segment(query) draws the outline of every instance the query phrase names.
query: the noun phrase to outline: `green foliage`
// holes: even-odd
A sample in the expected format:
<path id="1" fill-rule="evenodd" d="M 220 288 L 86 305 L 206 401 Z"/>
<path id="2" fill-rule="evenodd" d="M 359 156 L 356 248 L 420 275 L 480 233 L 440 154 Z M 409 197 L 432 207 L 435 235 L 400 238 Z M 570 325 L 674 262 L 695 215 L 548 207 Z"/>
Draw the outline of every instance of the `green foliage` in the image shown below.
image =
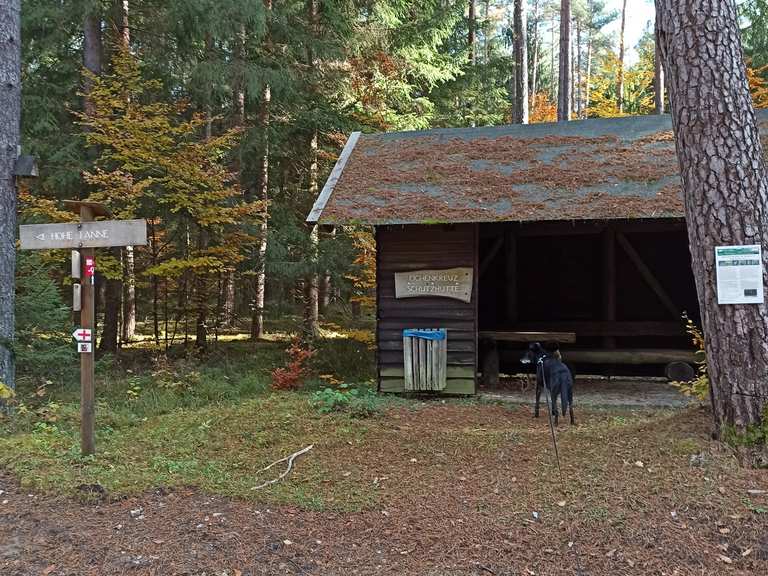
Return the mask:
<path id="1" fill-rule="evenodd" d="M 697 363 L 697 374 L 694 380 L 687 382 L 673 382 L 672 385 L 676 387 L 683 393 L 688 396 L 696 398 L 701 401 L 705 401 L 709 399 L 710 386 L 706 358 L 705 345 L 703 333 L 699 327 L 684 313 L 683 318 L 684 319 L 686 332 L 691 336 L 692 342 L 696 349 Z"/>
<path id="2" fill-rule="evenodd" d="M 381 413 L 381 399 L 368 387 L 355 387 L 342 382 L 333 387 L 327 387 L 312 394 L 310 402 L 317 411 L 322 414 L 327 414 L 335 412 L 341 412 L 349 414 L 352 418 L 367 418 Z"/>
<path id="3" fill-rule="evenodd" d="M 61 384 L 75 377 L 78 366 L 77 358 L 70 334 L 72 326 L 69 309 L 64 305 L 58 286 L 40 255 L 34 252 L 17 252 L 16 311 L 16 340 L 14 349 L 16 354 L 18 386 L 23 387 L 55 382 Z"/>

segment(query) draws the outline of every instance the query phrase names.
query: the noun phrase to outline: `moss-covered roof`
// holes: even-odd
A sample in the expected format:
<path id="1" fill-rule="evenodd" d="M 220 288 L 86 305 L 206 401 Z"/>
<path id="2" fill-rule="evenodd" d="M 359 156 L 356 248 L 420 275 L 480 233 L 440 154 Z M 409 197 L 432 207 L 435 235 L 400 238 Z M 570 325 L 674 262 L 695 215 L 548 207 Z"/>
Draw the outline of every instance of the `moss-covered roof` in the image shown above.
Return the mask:
<path id="1" fill-rule="evenodd" d="M 377 134 L 353 134 L 307 220 L 331 224 L 361 223 L 374 225 L 418 223 L 660 218 L 685 216 L 670 116 L 655 115 L 542 124 L 453 129 Z M 761 111 L 760 120 L 768 120 L 766 113 Z"/>

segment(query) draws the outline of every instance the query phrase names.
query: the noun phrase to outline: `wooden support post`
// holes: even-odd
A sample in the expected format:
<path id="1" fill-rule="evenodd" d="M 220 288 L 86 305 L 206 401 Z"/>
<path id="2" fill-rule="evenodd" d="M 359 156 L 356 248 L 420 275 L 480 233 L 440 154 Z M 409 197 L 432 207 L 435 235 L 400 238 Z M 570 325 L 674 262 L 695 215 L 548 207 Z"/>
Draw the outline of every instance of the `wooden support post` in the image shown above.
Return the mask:
<path id="1" fill-rule="evenodd" d="M 681 319 L 681 313 L 667 293 L 644 262 L 638 253 L 625 236 L 621 232 L 617 232 L 616 237 L 619 243 L 628 256 L 633 262 L 643 278 L 673 317 L 677 319 Z"/>
<path id="2" fill-rule="evenodd" d="M 513 325 L 518 321 L 518 303 L 517 260 L 517 237 L 514 229 L 510 228 L 505 232 L 506 266 L 506 312 L 507 320 Z"/>
<path id="3" fill-rule="evenodd" d="M 504 237 L 500 236 L 494 243 L 491 248 L 486 254 L 483 259 L 480 265 L 480 269 L 479 274 L 481 278 L 485 273 L 503 246 L 504 244 Z"/>
<path id="4" fill-rule="evenodd" d="M 95 388 L 94 361 L 95 339 L 95 293 L 94 276 L 84 272 L 80 275 L 83 281 L 81 292 L 82 304 L 80 325 L 82 329 L 91 330 L 92 338 L 91 352 L 80 353 L 81 361 L 81 452 L 83 456 L 93 455 L 95 451 L 94 425 L 95 409 Z M 80 205 L 80 216 L 81 222 L 89 222 L 94 220 L 94 212 L 91 206 L 85 205 Z M 81 262 L 83 266 L 94 258 L 94 248 L 81 248 Z"/>
<path id="5" fill-rule="evenodd" d="M 617 298 L 616 275 L 615 232 L 610 226 L 604 231 L 603 238 L 603 265 L 604 275 L 602 319 L 607 322 L 616 322 L 616 296 Z M 617 343 L 614 336 L 604 336 L 603 343 L 606 348 L 615 348 Z"/>

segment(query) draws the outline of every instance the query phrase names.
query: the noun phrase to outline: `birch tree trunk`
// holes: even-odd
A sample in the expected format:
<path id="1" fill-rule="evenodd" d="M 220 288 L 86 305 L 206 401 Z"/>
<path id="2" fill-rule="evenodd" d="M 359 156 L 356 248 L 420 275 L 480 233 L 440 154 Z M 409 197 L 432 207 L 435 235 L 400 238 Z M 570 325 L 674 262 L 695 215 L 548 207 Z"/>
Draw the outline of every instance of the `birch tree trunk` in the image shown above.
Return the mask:
<path id="1" fill-rule="evenodd" d="M 262 90 L 258 119 L 261 141 L 260 162 L 258 172 L 258 199 L 264 202 L 263 220 L 259 225 L 259 241 L 257 250 L 252 307 L 251 336 L 252 341 L 263 338 L 265 333 L 264 322 L 264 311 L 266 288 L 266 258 L 268 246 L 268 215 L 269 185 L 270 151 L 270 133 L 271 87 L 267 82 Z M 272 0 L 263 0 L 266 14 L 266 32 L 264 42 L 265 50 L 268 54 L 271 50 L 271 34 Z"/>
<path id="2" fill-rule="evenodd" d="M 15 389 L 15 366 L 13 352 L 13 345 L 15 326 L 15 289 L 17 194 L 16 189 L 15 170 L 20 143 L 21 87 L 21 47 L 20 0 L 0 0 L 0 76 L 3 80 L 0 86 L 0 382 L 11 389 Z"/>
<path id="3" fill-rule="evenodd" d="M 575 83 L 576 87 L 576 113 L 578 118 L 583 118 L 582 102 L 583 104 L 582 93 L 582 53 L 581 46 L 582 42 L 581 31 L 581 22 L 576 18 L 576 43 L 575 41 L 576 53 L 575 65 L 576 73 L 576 79 Z"/>
<path id="4" fill-rule="evenodd" d="M 655 42 L 654 73 L 654 110 L 656 114 L 664 114 L 665 110 L 665 100 L 664 71 L 659 47 L 658 34 L 655 28 L 654 32 Z"/>
<path id="5" fill-rule="evenodd" d="M 520 124 L 528 124 L 529 120 L 528 70 L 526 9 L 525 0 L 515 0 L 514 7 L 514 47 L 516 91 L 515 93 L 514 122 Z"/>
<path id="6" fill-rule="evenodd" d="M 714 247 L 720 245 L 759 244 L 763 247 L 764 266 L 768 260 L 768 175 L 745 70 L 736 10 L 733 2 L 718 0 L 656 0 L 658 38 L 670 95 L 671 111 L 682 180 L 692 261 L 702 315 L 716 434 L 720 435 L 732 428 L 740 432 L 764 419 L 768 393 L 768 308 L 764 305 L 717 305 Z"/>
<path id="7" fill-rule="evenodd" d="M 625 33 L 627 0 L 623 0 L 621 22 L 619 48 L 619 61 L 617 77 L 617 107 L 620 113 L 623 113 L 624 105 L 624 71 L 625 49 Z"/>
<path id="8" fill-rule="evenodd" d="M 570 34 L 571 4 L 571 0 L 561 0 L 560 21 L 560 40 L 558 90 L 558 121 L 566 121 L 570 120 L 571 111 L 570 84 Z"/>
<path id="9" fill-rule="evenodd" d="M 313 224 L 310 229 L 309 242 L 309 259 L 312 269 L 305 278 L 304 285 L 304 331 L 305 341 L 310 342 L 314 340 L 319 333 L 319 276 L 317 268 L 318 261 L 319 229 L 318 224 Z M 314 201 L 317 196 L 319 188 L 318 179 L 318 128 L 314 126 L 311 133 L 308 149 L 309 166 L 307 188 L 310 199 Z M 319 36 L 319 0 L 308 0 L 307 4 L 309 20 L 312 27 L 312 36 Z M 316 66 L 314 52 L 310 44 L 307 51 L 307 62 L 313 76 Z M 313 85 L 312 92 L 316 89 Z M 472 6 L 474 11 L 474 0 Z M 314 78 L 310 81 L 314 83 Z"/>

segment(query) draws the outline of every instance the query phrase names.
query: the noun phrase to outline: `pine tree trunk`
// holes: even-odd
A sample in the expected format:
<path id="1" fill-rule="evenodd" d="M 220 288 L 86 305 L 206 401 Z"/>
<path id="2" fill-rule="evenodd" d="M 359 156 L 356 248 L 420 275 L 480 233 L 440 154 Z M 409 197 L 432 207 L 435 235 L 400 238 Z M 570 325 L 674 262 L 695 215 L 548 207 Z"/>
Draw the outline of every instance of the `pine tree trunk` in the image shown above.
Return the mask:
<path id="1" fill-rule="evenodd" d="M 20 142 L 21 88 L 21 49 L 20 0 L 0 0 L 0 76 L 3 80 L 0 90 L 0 382 L 9 388 L 15 388 L 15 368 L 12 349 L 15 331 L 15 311 L 16 221 L 17 199 L 15 170 Z"/>
<path id="2" fill-rule="evenodd" d="M 135 337 L 136 323 L 136 308 L 135 285 L 135 252 L 133 246 L 129 246 L 124 249 L 123 286 L 123 309 L 122 342 L 129 342 Z"/>
<path id="3" fill-rule="evenodd" d="M 656 0 L 660 50 L 667 77 L 672 116 L 683 186 L 692 262 L 702 316 L 716 433 L 721 434 L 731 427 L 739 431 L 762 421 L 768 400 L 768 310 L 765 305 L 717 305 L 714 247 L 720 245 L 761 244 L 765 266 L 768 259 L 768 175 L 745 70 L 736 10 L 733 2 L 706 0 Z"/>
<path id="4" fill-rule="evenodd" d="M 476 63 L 476 15 L 475 0 L 469 0 L 468 23 L 468 34 L 467 41 L 469 53 L 469 63 L 474 66 Z"/>
<path id="5" fill-rule="evenodd" d="M 200 272 L 195 272 L 195 284 L 194 288 L 195 294 L 196 316 L 195 330 L 196 338 L 196 347 L 199 351 L 203 352 L 207 350 L 208 323 L 208 300 L 207 283 L 208 279 L 207 274 Z M 198 232 L 197 250 L 198 254 L 203 254 L 208 247 L 208 232 L 201 227 Z"/>
<path id="6" fill-rule="evenodd" d="M 102 43 L 101 18 L 99 14 L 94 12 L 90 12 L 86 14 L 83 25 L 84 38 L 83 39 L 83 64 L 86 70 L 97 76 L 101 75 L 102 65 Z M 93 104 L 89 96 L 93 86 L 93 82 L 90 77 L 84 76 L 84 109 L 87 115 L 92 116 L 95 112 Z"/>
<path id="7" fill-rule="evenodd" d="M 118 340 L 120 313 L 120 309 L 122 298 L 122 282 L 118 279 L 104 278 L 105 289 L 104 292 L 104 318 L 101 337 L 98 348 L 100 352 L 116 353 L 118 349 Z M 118 246 L 109 249 L 110 256 L 115 259 L 119 263 L 121 259 L 121 250 Z"/>
<path id="8" fill-rule="evenodd" d="M 654 71 L 654 110 L 656 114 L 665 114 L 664 94 L 665 90 L 664 83 L 664 71 L 660 52 L 659 48 L 658 35 L 654 30 L 655 44 Z"/>
<path id="9" fill-rule="evenodd" d="M 531 72 L 529 98 L 529 116 L 534 113 L 538 88 L 538 73 L 540 44 L 539 35 L 539 23 L 538 0 L 534 0 L 533 5 L 533 22 L 532 27 L 533 35 L 531 44 L 532 52 Z"/>
<path id="10" fill-rule="evenodd" d="M 591 86 L 592 64 L 592 55 L 593 33 L 594 24 L 593 20 L 594 16 L 593 11 L 593 4 L 592 0 L 589 0 L 588 5 L 588 12 L 589 22 L 587 40 L 586 63 L 586 77 L 584 90 L 585 94 L 584 101 L 584 117 L 589 118 L 589 110 L 591 98 Z"/>
<path id="11" fill-rule="evenodd" d="M 514 122 L 521 124 L 527 124 L 529 120 L 528 72 L 526 7 L 525 0 L 515 0 L 514 7 L 514 47 L 516 91 L 515 93 Z"/>
<path id="12" fill-rule="evenodd" d="M 620 32 L 619 53 L 619 58 L 617 80 L 617 107 L 620 113 L 623 113 L 624 107 L 624 71 L 625 49 L 625 33 L 627 0 L 623 0 Z"/>
<path id="13" fill-rule="evenodd" d="M 570 34 L 571 4 L 571 0 L 561 0 L 560 21 L 560 44 L 559 61 L 558 94 L 558 121 L 566 121 L 570 120 L 571 111 L 570 92 L 570 85 L 571 81 L 570 74 Z"/>
<path id="14" fill-rule="evenodd" d="M 111 278 L 105 280 L 104 320 L 101 339 L 98 351 L 116 353 L 118 349 L 118 339 L 121 310 L 123 314 L 132 313 L 135 319 L 135 310 L 130 310 L 123 304 L 123 283 L 121 279 Z M 128 50 L 130 43 L 130 31 L 128 25 L 128 0 L 115 0 L 113 18 L 114 39 L 118 50 Z M 111 248 L 109 251 L 112 257 L 120 261 L 122 252 L 120 248 Z M 123 272 L 126 279 L 129 273 L 127 266 L 123 266 Z"/>
<path id="15" fill-rule="evenodd" d="M 245 104 L 246 100 L 245 85 L 245 63 L 246 33 L 245 26 L 241 24 L 234 40 L 234 56 L 232 86 L 232 128 L 245 132 L 246 118 Z M 236 307 L 237 270 L 233 267 L 225 272 L 220 298 L 222 302 L 220 324 L 225 327 L 231 327 L 235 326 Z M 233 168 L 244 190 L 244 201 L 249 203 L 251 194 L 248 187 L 244 185 L 242 156 L 244 152 L 242 144 L 236 155 Z"/>

